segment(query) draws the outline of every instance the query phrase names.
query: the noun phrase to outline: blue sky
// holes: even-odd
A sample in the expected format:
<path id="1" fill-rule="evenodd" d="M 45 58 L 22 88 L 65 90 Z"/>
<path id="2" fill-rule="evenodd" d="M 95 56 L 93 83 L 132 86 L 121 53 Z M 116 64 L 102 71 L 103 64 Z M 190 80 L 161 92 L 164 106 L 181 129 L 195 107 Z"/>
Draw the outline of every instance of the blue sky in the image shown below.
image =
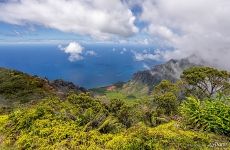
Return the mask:
<path id="1" fill-rule="evenodd" d="M 24 42 L 32 43 L 34 42 L 41 43 L 45 42 L 45 43 L 49 42 L 58 43 L 65 43 L 71 41 L 75 41 L 91 43 L 103 42 L 103 40 L 99 39 L 93 38 L 89 35 L 83 35 L 75 33 L 59 31 L 60 30 L 45 27 L 40 25 L 29 24 L 23 25 L 15 25 L 3 22 L 0 22 L 0 43 L 10 43 L 19 42 L 17 43 Z M 150 37 L 146 34 L 144 33 L 140 33 L 133 36 L 124 38 L 119 36 L 120 40 L 120 42 L 117 37 L 114 39 L 108 39 L 104 40 L 105 43 L 112 42 L 117 43 L 122 43 L 122 40 L 126 40 L 131 42 L 135 42 L 136 40 L 140 40 L 145 39 Z M 145 23 L 138 21 L 134 23 L 141 29 L 145 27 Z M 142 44 L 147 44 L 145 43 L 139 43 Z"/>
<path id="2" fill-rule="evenodd" d="M 0 22 L 0 42 L 6 43 L 21 42 L 35 42 L 37 41 L 38 43 L 47 42 L 54 40 L 53 42 L 59 43 L 62 42 L 75 40 L 80 41 L 89 41 L 92 39 L 88 36 L 84 36 L 73 33 L 68 33 L 60 31 L 55 29 L 49 28 L 43 27 L 45 26 L 31 25 L 14 25 L 2 22 Z"/>
<path id="3" fill-rule="evenodd" d="M 18 43 L 53 43 L 57 44 L 73 42 L 86 43 L 104 43 L 127 44 L 154 45 L 159 48 L 161 57 L 166 60 L 173 58 L 182 58 L 196 55 L 214 65 L 218 65 L 224 68 L 229 68 L 230 59 L 230 1 L 228 0 L 136 0 L 32 0 L 0 0 L 0 44 L 3 43 L 13 44 Z M 170 47 L 169 51 L 161 51 L 161 47 Z"/>

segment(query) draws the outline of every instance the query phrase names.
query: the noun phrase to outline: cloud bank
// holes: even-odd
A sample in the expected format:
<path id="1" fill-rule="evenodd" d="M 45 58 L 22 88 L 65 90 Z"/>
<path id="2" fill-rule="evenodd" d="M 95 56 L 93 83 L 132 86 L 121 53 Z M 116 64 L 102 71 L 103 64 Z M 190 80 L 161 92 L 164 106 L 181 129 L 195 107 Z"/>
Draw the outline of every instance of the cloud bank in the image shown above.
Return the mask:
<path id="1" fill-rule="evenodd" d="M 72 62 L 76 61 L 84 59 L 83 58 L 82 54 L 84 49 L 84 47 L 82 47 L 79 43 L 75 42 L 73 42 L 69 43 L 66 47 L 61 47 L 63 46 L 59 45 L 60 50 L 64 51 L 65 53 L 70 55 L 68 59 L 70 59 L 68 60 Z"/>
<path id="2" fill-rule="evenodd" d="M 198 56 L 212 65 L 220 67 L 227 69 L 230 69 L 230 4 L 230 0 L 162 0 L 145 0 L 139 3 L 142 7 L 143 12 L 140 17 L 141 19 L 149 24 L 145 30 L 153 37 L 158 37 L 161 41 L 166 43 L 171 46 L 176 50 L 170 51 L 165 51 L 161 53 L 162 57 L 167 60 L 171 58 L 182 58 L 194 55 Z"/>
<path id="3" fill-rule="evenodd" d="M 8 23 L 17 25 L 32 24 L 42 25 L 49 28 L 57 29 L 64 32 L 71 32 L 79 34 L 88 35 L 100 39 L 107 39 L 114 35 L 124 36 L 125 37 L 130 36 L 138 31 L 138 28 L 134 25 L 135 17 L 130 10 L 127 5 L 125 5 L 119 0 L 10 0 L 0 4 L 0 21 L 6 22 Z"/>

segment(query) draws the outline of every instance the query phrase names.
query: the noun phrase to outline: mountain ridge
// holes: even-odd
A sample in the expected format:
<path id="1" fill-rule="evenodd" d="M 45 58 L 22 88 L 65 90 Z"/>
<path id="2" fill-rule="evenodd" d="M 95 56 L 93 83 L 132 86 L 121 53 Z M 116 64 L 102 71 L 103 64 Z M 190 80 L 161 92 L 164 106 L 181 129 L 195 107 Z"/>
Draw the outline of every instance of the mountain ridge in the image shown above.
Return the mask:
<path id="1" fill-rule="evenodd" d="M 159 84 L 162 80 L 168 80 L 172 82 L 175 82 L 180 79 L 180 76 L 183 71 L 184 70 L 190 67 L 199 65 L 201 64 L 196 64 L 192 62 L 187 58 L 186 58 L 178 60 L 174 59 L 172 59 L 170 60 L 165 63 L 154 66 L 149 69 L 150 70 L 139 71 L 133 74 L 133 75 L 132 79 L 125 83 L 122 87 L 121 91 L 124 93 L 132 94 L 136 95 L 136 93 L 147 94 L 151 92 L 155 85 Z"/>
<path id="2" fill-rule="evenodd" d="M 47 80 L 49 79 L 39 77 L 37 76 L 33 76 L 23 72 L 11 69 L 0 67 L 0 108 L 4 109 L 8 109 L 10 107 L 18 106 L 19 104 L 23 104 L 32 103 L 44 98 L 48 96 L 57 96 L 61 98 L 63 98 L 67 96 L 69 92 L 73 92 L 77 93 L 81 92 L 85 92 L 88 91 L 84 88 L 76 85 L 71 82 L 68 82 L 60 79 L 51 81 Z"/>

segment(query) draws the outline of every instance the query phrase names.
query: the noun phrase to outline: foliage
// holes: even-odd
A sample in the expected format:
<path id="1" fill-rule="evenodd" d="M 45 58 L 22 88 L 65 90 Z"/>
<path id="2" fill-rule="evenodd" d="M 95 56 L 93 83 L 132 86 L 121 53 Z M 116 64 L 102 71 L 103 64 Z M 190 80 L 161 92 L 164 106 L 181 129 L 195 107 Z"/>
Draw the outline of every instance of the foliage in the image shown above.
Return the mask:
<path id="1" fill-rule="evenodd" d="M 194 98 L 190 97 L 182 104 L 181 109 L 181 113 L 184 119 L 185 124 L 189 126 L 188 127 L 201 130 L 203 131 L 207 131 L 225 135 L 230 136 L 230 105 L 225 104 L 225 101 L 217 100 L 210 100 L 210 99 L 203 101 L 199 101 L 201 100 Z"/>
<path id="2" fill-rule="evenodd" d="M 7 122 L 8 116 L 9 115 L 1 115 L 0 118 L 0 123 L 1 127 L 0 125 L 0 130 L 1 132 L 4 128 L 4 124 Z"/>
<path id="3" fill-rule="evenodd" d="M 99 92 L 104 92 L 105 96 L 94 96 L 90 93 L 82 93 L 78 94 L 70 93 L 67 98 L 52 97 L 48 97 L 40 101 L 39 103 L 29 104 L 25 107 L 14 109 L 9 115 L 0 115 L 0 149 L 61 149 L 98 150 L 102 149 L 141 150 L 164 149 L 178 149 L 182 150 L 193 149 L 213 149 L 216 143 L 225 143 L 224 148 L 229 149 L 230 147 L 229 141 L 230 131 L 230 97 L 225 93 L 230 92 L 226 87 L 224 91 L 218 93 L 210 98 L 200 100 L 196 98 L 190 97 L 182 102 L 184 86 L 181 82 L 174 83 L 164 80 L 156 86 L 150 96 L 135 97 L 138 95 L 127 95 L 130 93 L 122 93 L 118 91 L 103 91 L 103 89 Z M 21 73 L 17 72 L 8 79 L 4 79 L 4 83 L 0 83 L 0 86 L 5 87 L 1 91 L 5 91 L 5 96 L 13 94 L 7 90 L 5 83 L 9 82 L 11 88 L 15 88 L 14 92 L 19 93 L 24 90 L 27 91 L 30 86 L 32 91 L 37 92 L 36 89 L 46 89 L 44 84 L 40 85 L 30 83 L 38 80 Z M 193 72 L 185 71 L 183 81 L 184 83 L 195 88 L 196 84 L 188 83 L 187 79 L 198 81 L 210 79 L 215 79 L 212 71 L 212 75 L 204 78 L 201 76 L 196 77 L 195 74 L 188 75 Z M 19 98 L 30 96 L 35 93 L 26 93 Z M 194 91 L 187 90 L 188 94 L 194 95 Z M 0 80 L 2 80 L 3 74 L 0 69 Z M 206 69 L 202 70 L 209 74 L 210 69 Z M 218 82 L 218 86 L 226 82 L 222 80 L 224 82 Z M 24 87 L 18 87 L 18 84 Z"/>
<path id="4" fill-rule="evenodd" d="M 24 103 L 28 102 L 32 100 L 37 100 L 46 97 L 46 96 L 51 95 L 51 90 L 42 79 L 35 77 L 33 77 L 27 74 L 20 72 L 17 71 L 0 68 L 0 104 L 3 103 L 3 105 L 10 106 L 15 103 Z"/>
<path id="5" fill-rule="evenodd" d="M 1 116 L 0 123 L 4 122 L 2 128 L 1 134 L 5 136 L 1 147 L 17 149 L 188 149 L 192 148 L 196 149 L 208 147 L 208 143 L 213 139 L 209 135 L 192 131 L 185 131 L 180 128 L 178 123 L 173 122 L 159 126 L 155 128 L 151 128 L 140 122 L 143 119 L 140 105 L 128 105 L 121 100 L 112 100 L 108 109 L 98 100 L 89 96 L 89 94 L 82 94 L 76 95 L 74 94 L 69 96 L 66 100 L 61 100 L 57 98 L 49 98 L 44 100 L 38 104 L 27 108 L 16 110 L 8 116 Z"/>
<path id="6" fill-rule="evenodd" d="M 176 96 L 173 93 L 169 92 L 167 93 L 166 93 L 162 95 L 155 95 L 154 98 L 154 104 L 156 107 L 156 109 L 159 113 L 169 115 L 176 112 L 177 110 L 177 105 L 178 105 Z"/>
<path id="7" fill-rule="evenodd" d="M 163 149 L 185 149 L 183 150 L 190 149 L 211 149 L 208 145 L 212 140 L 211 136 L 207 135 L 207 134 L 191 131 L 185 131 L 181 129 L 177 123 L 172 121 L 172 122 L 153 128 L 149 128 L 143 125 L 144 124 L 139 124 L 129 129 L 124 133 L 116 136 L 105 145 L 110 149 L 124 149 L 137 150 L 135 149 L 142 150 Z"/>
<path id="8" fill-rule="evenodd" d="M 43 113 L 49 112 L 49 108 L 38 111 L 33 109 L 29 111 L 29 115 L 20 119 L 15 116 L 16 115 L 22 116 L 22 112 L 15 112 L 15 114 L 10 115 L 10 120 L 7 125 L 7 131 L 5 131 L 6 137 L 7 137 L 4 141 L 5 147 L 12 148 L 12 146 L 16 149 L 83 149 L 81 150 L 90 149 L 131 149 L 129 150 L 138 149 L 148 150 L 155 149 L 202 149 L 209 148 L 209 143 L 214 140 L 212 136 L 202 133 L 192 131 L 188 131 L 182 130 L 177 122 L 172 122 L 153 128 L 146 127 L 145 125 L 140 123 L 126 130 L 112 134 L 110 133 L 105 134 L 100 132 L 101 128 L 98 128 L 98 130 L 82 131 L 82 128 L 77 125 L 72 119 L 72 121 L 67 118 L 63 119 L 59 116 L 52 116 L 52 114 L 47 114 L 49 118 Z M 109 120 L 104 122 L 102 126 L 106 126 L 112 122 L 116 122 L 113 117 L 109 117 Z M 62 103 L 60 109 L 63 109 L 64 105 L 67 105 Z M 15 125 L 13 121 L 17 121 Z M 53 102 L 56 103 L 55 99 Z M 114 124 L 116 126 L 120 125 Z M 30 119 L 27 121 L 25 120 Z"/>
<path id="9" fill-rule="evenodd" d="M 12 145 L 16 144 L 18 148 L 23 149 L 35 149 L 39 147 L 47 147 L 47 149 L 55 149 L 56 146 L 63 146 L 66 144 L 65 148 L 68 148 L 69 141 L 77 136 L 76 133 L 82 130 L 89 130 L 95 126 L 97 126 L 92 122 L 100 116 L 101 110 L 100 105 L 96 105 L 97 103 L 96 101 L 92 101 L 87 95 L 82 94 L 80 95 L 71 95 L 66 101 L 62 101 L 56 98 L 49 99 L 45 100 L 38 105 L 28 109 L 21 110 L 15 111 L 9 115 L 9 121 L 5 126 L 7 130 L 4 130 L 3 134 L 7 137 L 5 141 L 5 145 Z"/>
<path id="10" fill-rule="evenodd" d="M 160 84 L 155 87 L 152 93 L 152 100 L 153 104 L 151 105 L 155 106 L 158 113 L 169 115 L 176 112 L 177 110 L 177 106 L 179 102 L 178 103 L 179 93 L 180 91 L 177 85 L 169 81 L 165 80 L 162 80 Z"/>
<path id="11" fill-rule="evenodd" d="M 188 90 L 188 94 L 191 94 L 199 98 L 210 97 L 219 92 L 229 91 L 230 89 L 230 85 L 229 81 L 230 77 L 230 73 L 226 71 L 217 70 L 217 69 L 209 67 L 205 67 L 199 66 L 201 67 L 193 67 L 186 70 L 185 70 L 181 76 L 182 79 L 186 86 L 184 87 Z"/>
<path id="12" fill-rule="evenodd" d="M 158 85 L 154 87 L 153 95 L 154 94 L 164 94 L 170 92 L 176 94 L 174 95 L 178 95 L 180 91 L 180 90 L 177 84 L 173 83 L 170 81 L 166 80 L 162 80 Z"/>

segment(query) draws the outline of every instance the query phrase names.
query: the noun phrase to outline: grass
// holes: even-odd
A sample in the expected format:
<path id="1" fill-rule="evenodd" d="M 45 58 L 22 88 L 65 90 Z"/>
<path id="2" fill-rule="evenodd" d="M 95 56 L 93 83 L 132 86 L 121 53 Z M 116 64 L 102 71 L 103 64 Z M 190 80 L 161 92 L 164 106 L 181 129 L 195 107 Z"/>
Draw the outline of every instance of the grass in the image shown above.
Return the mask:
<path id="1" fill-rule="evenodd" d="M 131 94 L 125 94 L 124 92 L 120 91 L 120 89 L 113 90 L 111 91 L 107 90 L 107 88 L 103 87 L 101 88 L 91 89 L 91 91 L 97 95 L 103 95 L 110 99 L 124 99 L 129 100 L 133 101 L 131 100 L 136 100 L 140 98 L 141 97 L 137 97 Z"/>

